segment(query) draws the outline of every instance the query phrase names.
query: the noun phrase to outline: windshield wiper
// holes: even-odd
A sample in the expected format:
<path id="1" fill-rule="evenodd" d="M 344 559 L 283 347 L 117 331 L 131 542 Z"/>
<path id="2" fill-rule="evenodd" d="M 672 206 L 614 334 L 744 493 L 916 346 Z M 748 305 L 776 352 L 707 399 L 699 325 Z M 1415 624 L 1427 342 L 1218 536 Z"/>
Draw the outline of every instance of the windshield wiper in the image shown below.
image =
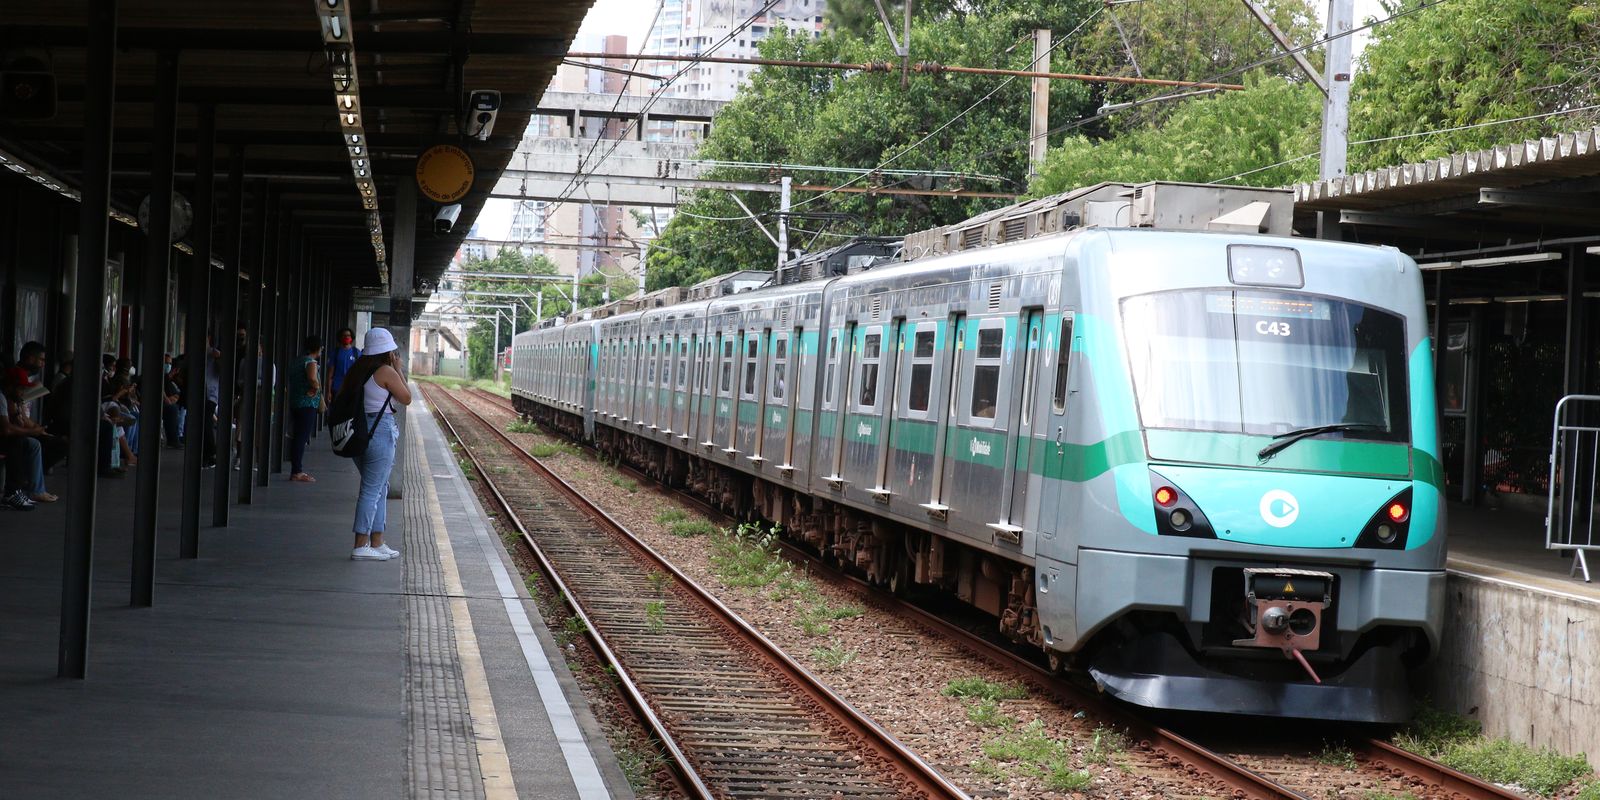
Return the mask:
<path id="1" fill-rule="evenodd" d="M 1274 436 L 1274 442 L 1262 448 L 1258 453 L 1258 459 L 1266 460 L 1299 441 L 1317 435 L 1332 432 L 1360 430 L 1380 429 L 1384 426 L 1369 423 L 1335 423 L 1296 429 Z"/>

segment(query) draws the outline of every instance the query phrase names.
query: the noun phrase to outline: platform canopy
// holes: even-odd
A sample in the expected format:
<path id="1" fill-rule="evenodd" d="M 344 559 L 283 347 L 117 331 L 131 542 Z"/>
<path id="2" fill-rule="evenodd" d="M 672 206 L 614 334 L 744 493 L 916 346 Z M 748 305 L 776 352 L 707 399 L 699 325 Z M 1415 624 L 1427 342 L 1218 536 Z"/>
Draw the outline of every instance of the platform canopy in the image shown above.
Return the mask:
<path id="1" fill-rule="evenodd" d="M 171 50 L 180 53 L 178 189 L 191 194 L 197 110 L 201 104 L 215 105 L 220 184 L 232 148 L 243 147 L 246 179 L 267 178 L 280 204 L 307 238 L 331 258 L 351 286 L 378 285 L 382 276 L 340 121 L 323 23 L 324 4 L 348 3 L 361 113 L 384 238 L 393 251 L 395 187 L 413 179 L 418 154 L 433 144 L 457 144 L 470 153 L 476 167 L 475 184 L 450 235 L 433 235 L 434 204 L 419 197 L 415 273 L 417 280 L 433 279 L 444 270 L 499 177 L 593 0 L 249 0 L 123 0 L 118 4 L 113 207 L 133 216 L 147 190 L 157 53 Z M 7 3 L 0 31 L 0 69 L 43 71 L 54 77 L 57 99 L 53 116 L 42 120 L 0 114 L 0 149 L 35 167 L 70 191 L 78 180 L 82 154 L 87 0 Z M 460 136 L 470 92 L 498 90 L 502 104 L 487 141 Z"/>

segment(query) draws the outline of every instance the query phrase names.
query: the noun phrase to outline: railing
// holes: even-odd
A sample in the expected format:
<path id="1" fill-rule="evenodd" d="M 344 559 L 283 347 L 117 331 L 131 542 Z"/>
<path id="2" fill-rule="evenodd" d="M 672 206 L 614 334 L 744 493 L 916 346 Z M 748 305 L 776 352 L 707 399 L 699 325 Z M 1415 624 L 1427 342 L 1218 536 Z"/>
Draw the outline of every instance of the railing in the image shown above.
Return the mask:
<path id="1" fill-rule="evenodd" d="M 1574 551 L 1574 561 L 1568 576 L 1580 574 L 1585 582 L 1592 580 L 1585 552 L 1600 549 L 1600 541 L 1597 537 L 1597 480 L 1600 476 L 1600 412 L 1600 395 L 1569 395 L 1560 399 L 1554 409 L 1550 459 L 1550 488 L 1546 522 L 1546 548 Z"/>

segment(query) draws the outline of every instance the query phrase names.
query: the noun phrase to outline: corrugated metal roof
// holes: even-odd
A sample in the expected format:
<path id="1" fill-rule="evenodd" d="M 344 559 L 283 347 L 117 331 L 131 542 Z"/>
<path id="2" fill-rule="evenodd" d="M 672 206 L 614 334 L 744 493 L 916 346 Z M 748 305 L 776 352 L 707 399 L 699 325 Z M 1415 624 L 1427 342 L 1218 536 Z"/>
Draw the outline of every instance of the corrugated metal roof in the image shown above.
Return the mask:
<path id="1" fill-rule="evenodd" d="M 1600 175 L 1600 127 L 1483 149 L 1467 151 L 1425 161 L 1367 171 L 1343 177 L 1293 185 L 1297 210 L 1380 208 L 1388 206 L 1474 194 L 1482 187 L 1515 188 L 1564 179 Z"/>

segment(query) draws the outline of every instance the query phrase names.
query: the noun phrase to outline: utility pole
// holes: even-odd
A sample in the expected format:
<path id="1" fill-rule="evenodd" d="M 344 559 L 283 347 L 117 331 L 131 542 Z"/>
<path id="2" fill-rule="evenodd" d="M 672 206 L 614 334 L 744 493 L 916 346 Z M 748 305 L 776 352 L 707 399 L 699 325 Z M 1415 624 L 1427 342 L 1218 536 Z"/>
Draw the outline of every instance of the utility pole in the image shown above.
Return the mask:
<path id="1" fill-rule="evenodd" d="M 499 345 L 500 323 L 502 312 L 496 309 L 493 321 L 494 329 L 494 339 L 491 348 L 491 356 L 494 366 L 494 379 L 498 384 L 500 377 L 500 366 Z"/>
<path id="2" fill-rule="evenodd" d="M 778 269 L 782 270 L 786 265 L 788 253 L 788 235 L 787 220 L 791 207 L 791 194 L 792 178 L 784 175 L 781 180 L 780 206 L 777 224 L 777 247 L 778 251 L 777 262 Z"/>
<path id="3" fill-rule="evenodd" d="M 638 291 L 641 298 L 646 292 L 646 270 L 648 249 L 648 245 L 646 241 L 641 241 L 637 244 L 639 261 L 637 281 Z"/>
<path id="4" fill-rule="evenodd" d="M 1049 104 L 1050 79 L 1035 77 L 1031 81 L 1030 136 L 1028 150 L 1028 174 L 1030 178 L 1037 174 L 1038 167 L 1045 157 L 1048 142 Z M 1034 34 L 1034 50 L 1030 71 L 1048 71 L 1052 36 L 1049 29 L 1035 29 Z"/>
<path id="5" fill-rule="evenodd" d="M 1328 46 L 1326 50 L 1326 95 L 1321 134 L 1319 179 L 1326 180 L 1345 176 L 1347 168 L 1348 124 L 1348 106 L 1352 65 L 1352 37 L 1348 35 L 1353 25 L 1353 0 L 1329 0 L 1327 28 Z M 1338 221 L 1337 211 L 1324 212 L 1318 215 L 1318 238 L 1339 240 L 1343 238 Z"/>
<path id="6" fill-rule="evenodd" d="M 1353 0 L 1329 0 L 1327 35 L 1330 40 L 1327 47 L 1326 77 L 1327 97 L 1325 101 L 1321 137 L 1321 165 L 1319 177 L 1324 180 L 1346 175 L 1347 160 L 1348 105 L 1352 65 L 1352 37 L 1347 35 L 1353 26 Z"/>

